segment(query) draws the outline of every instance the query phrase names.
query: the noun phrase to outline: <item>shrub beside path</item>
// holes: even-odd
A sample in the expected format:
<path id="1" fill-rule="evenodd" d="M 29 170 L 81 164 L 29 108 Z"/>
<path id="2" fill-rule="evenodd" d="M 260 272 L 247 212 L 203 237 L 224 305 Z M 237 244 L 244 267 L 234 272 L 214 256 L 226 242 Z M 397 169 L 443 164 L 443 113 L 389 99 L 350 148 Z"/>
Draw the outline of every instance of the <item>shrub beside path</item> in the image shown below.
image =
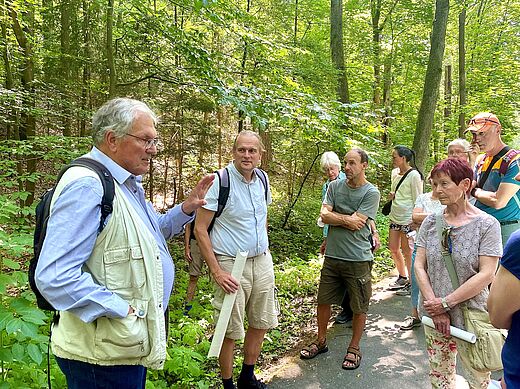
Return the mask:
<path id="1" fill-rule="evenodd" d="M 363 388 L 399 389 L 406 388 L 430 388 L 428 373 L 428 363 L 422 326 L 410 331 L 400 331 L 399 326 L 410 311 L 410 297 L 397 296 L 392 292 L 386 290 L 393 277 L 387 277 L 374 286 L 372 299 L 368 315 L 366 330 L 361 343 L 362 359 L 360 367 L 356 370 L 342 370 L 341 365 L 351 334 L 351 329 L 344 325 L 333 324 L 328 330 L 328 343 L 329 351 L 311 360 L 300 360 L 298 349 L 293 356 L 285 357 L 268 372 L 270 389 L 312 389 Z"/>

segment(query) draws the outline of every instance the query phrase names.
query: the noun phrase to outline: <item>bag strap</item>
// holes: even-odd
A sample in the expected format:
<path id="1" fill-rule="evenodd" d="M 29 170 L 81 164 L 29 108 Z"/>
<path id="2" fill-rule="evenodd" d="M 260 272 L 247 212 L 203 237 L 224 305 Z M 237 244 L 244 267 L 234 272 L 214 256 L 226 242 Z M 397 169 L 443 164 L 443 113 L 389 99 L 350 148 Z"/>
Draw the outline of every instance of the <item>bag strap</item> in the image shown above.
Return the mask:
<path id="1" fill-rule="evenodd" d="M 443 258 L 454 290 L 456 290 L 460 285 L 456 272 L 451 254 L 447 248 L 444 248 L 442 243 L 443 239 L 443 228 L 444 222 L 442 218 L 442 213 L 438 213 L 436 216 L 436 227 L 437 233 L 439 240 L 441 249 L 441 253 Z"/>
<path id="2" fill-rule="evenodd" d="M 500 152 L 495 155 L 492 159 L 490 164 L 488 165 L 488 169 L 485 170 L 480 177 L 478 183 L 476 187 L 480 188 L 482 189 L 489 176 L 494 165 L 497 161 L 501 158 L 510 150 L 510 146 L 505 146 L 504 148 L 500 150 Z"/>
<path id="3" fill-rule="evenodd" d="M 229 197 L 230 191 L 230 175 L 227 167 L 215 171 L 217 177 L 219 181 L 219 191 L 217 209 L 208 227 L 208 234 L 212 229 L 217 218 L 221 215 L 227 203 Z M 259 168 L 255 168 L 254 172 L 262 183 L 264 189 L 264 193 L 265 201 L 267 202 L 269 187 L 267 180 L 267 175 L 263 170 Z"/>
<path id="4" fill-rule="evenodd" d="M 412 168 L 410 168 L 403 176 L 398 183 L 394 192 L 394 197 L 397 192 L 399 188 L 403 182 L 404 180 L 411 171 L 416 170 Z"/>
<path id="5" fill-rule="evenodd" d="M 113 201 L 115 193 L 115 187 L 114 180 L 108 168 L 98 161 L 87 157 L 81 157 L 74 160 L 63 168 L 58 175 L 56 182 L 58 182 L 66 171 L 70 168 L 76 166 L 85 167 L 95 172 L 98 176 L 101 182 L 103 189 L 103 194 L 101 202 L 101 217 L 98 232 L 102 232 L 106 218 L 113 212 Z"/>

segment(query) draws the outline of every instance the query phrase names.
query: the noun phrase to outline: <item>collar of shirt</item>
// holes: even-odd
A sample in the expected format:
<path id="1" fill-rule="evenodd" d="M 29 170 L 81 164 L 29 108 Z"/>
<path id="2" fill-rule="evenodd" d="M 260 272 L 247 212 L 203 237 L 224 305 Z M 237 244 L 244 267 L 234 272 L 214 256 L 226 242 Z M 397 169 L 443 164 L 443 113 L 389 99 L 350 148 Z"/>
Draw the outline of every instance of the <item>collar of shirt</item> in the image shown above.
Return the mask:
<path id="1" fill-rule="evenodd" d="M 130 172 L 123 168 L 106 155 L 101 151 L 94 146 L 88 155 L 97 160 L 107 167 L 110 172 L 115 180 L 121 185 L 129 178 L 133 176 Z M 141 176 L 135 176 L 138 182 L 142 180 Z"/>
<path id="2" fill-rule="evenodd" d="M 252 173 L 252 180 L 248 182 L 244 177 L 238 170 L 234 164 L 233 160 L 228 166 L 229 173 L 234 175 L 243 182 L 247 184 L 255 183 L 258 178 L 256 173 L 254 170 Z"/>

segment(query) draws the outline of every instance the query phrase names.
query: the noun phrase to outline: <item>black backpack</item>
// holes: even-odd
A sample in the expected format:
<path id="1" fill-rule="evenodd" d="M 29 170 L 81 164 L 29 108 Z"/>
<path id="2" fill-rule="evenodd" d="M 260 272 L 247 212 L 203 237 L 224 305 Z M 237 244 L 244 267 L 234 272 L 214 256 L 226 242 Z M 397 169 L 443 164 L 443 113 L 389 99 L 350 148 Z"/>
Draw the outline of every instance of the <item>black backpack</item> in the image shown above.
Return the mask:
<path id="1" fill-rule="evenodd" d="M 81 157 L 64 166 L 58 175 L 56 182 L 53 188 L 49 189 L 40 199 L 35 211 L 36 221 L 33 244 L 34 254 L 30 261 L 28 275 L 30 287 L 36 296 L 37 306 L 41 309 L 55 312 L 55 308 L 42 296 L 35 283 L 35 273 L 41 250 L 46 235 L 51 203 L 57 184 L 65 172 L 70 168 L 74 166 L 79 166 L 88 168 L 97 173 L 101 181 L 103 188 L 103 195 L 101 203 L 101 218 L 98 232 L 102 231 L 106 219 L 112 211 L 112 206 L 115 190 L 113 178 L 110 172 L 104 165 L 97 161 L 90 158 Z"/>
<path id="2" fill-rule="evenodd" d="M 219 191 L 217 211 L 215 213 L 208 227 L 208 235 L 212 229 L 214 225 L 216 218 L 221 215 L 227 203 L 229 197 L 230 189 L 229 172 L 227 168 L 223 168 L 216 171 L 215 172 L 219 180 Z M 267 203 L 268 196 L 268 185 L 266 173 L 260 168 L 255 168 L 254 171 L 262 183 L 264 188 L 264 196 Z M 194 230 L 195 218 L 191 223 L 192 226 L 190 235 L 190 239 L 195 240 Z"/>

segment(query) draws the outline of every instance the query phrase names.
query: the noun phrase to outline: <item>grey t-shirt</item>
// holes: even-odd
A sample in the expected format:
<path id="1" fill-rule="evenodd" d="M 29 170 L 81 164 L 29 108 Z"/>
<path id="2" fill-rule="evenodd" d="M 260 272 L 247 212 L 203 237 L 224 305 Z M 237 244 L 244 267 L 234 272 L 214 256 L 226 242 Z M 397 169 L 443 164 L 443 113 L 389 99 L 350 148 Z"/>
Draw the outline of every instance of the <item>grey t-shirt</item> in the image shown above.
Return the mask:
<path id="1" fill-rule="evenodd" d="M 459 281 L 460 286 L 479 272 L 479 256 L 501 257 L 502 251 L 500 225 L 494 217 L 483 212 L 466 224 L 458 227 L 452 227 L 450 234 L 452 242 L 452 258 Z M 427 271 L 433 291 L 437 297 L 444 297 L 454 291 L 441 251 L 441 245 L 436 228 L 436 214 L 428 215 L 421 225 L 416 243 L 418 247 L 425 248 L 426 252 Z M 487 311 L 486 307 L 489 291 L 486 286 L 480 293 L 467 301 L 468 307 L 483 311 Z M 464 329 L 464 318 L 459 304 L 449 311 L 451 325 Z M 428 315 L 423 307 L 423 299 L 421 295 L 419 307 L 420 315 Z M 443 215 L 443 223 L 445 223 Z"/>
<path id="2" fill-rule="evenodd" d="M 375 219 L 380 199 L 380 194 L 377 188 L 369 182 L 358 188 L 352 188 L 348 186 L 346 179 L 340 179 L 330 183 L 324 202 L 324 204 L 332 206 L 333 211 L 341 214 L 345 214 L 349 215 L 358 212 L 366 216 L 370 219 Z M 370 237 L 371 233 L 367 223 L 360 230 L 354 231 L 338 226 L 329 226 L 325 256 L 346 261 L 373 261 L 373 256 L 371 249 Z"/>

